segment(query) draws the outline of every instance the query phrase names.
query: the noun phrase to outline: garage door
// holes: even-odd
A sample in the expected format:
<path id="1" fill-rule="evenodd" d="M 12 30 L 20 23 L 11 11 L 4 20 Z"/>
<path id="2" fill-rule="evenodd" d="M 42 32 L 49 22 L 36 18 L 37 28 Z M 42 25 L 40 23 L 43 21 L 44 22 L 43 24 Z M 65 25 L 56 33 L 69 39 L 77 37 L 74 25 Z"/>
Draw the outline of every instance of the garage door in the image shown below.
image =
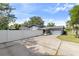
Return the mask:
<path id="1" fill-rule="evenodd" d="M 61 35 L 62 33 L 63 32 L 58 30 L 54 31 L 51 30 L 51 34 L 54 35 Z"/>

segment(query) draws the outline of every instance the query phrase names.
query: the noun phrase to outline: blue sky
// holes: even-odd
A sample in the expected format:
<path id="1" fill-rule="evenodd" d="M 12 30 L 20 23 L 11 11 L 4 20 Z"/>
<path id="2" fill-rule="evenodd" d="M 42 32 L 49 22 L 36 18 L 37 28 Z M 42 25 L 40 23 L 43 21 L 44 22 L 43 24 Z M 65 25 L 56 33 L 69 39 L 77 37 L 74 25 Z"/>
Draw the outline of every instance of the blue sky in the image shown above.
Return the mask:
<path id="1" fill-rule="evenodd" d="M 57 25 L 65 25 L 65 22 L 70 19 L 69 14 L 68 10 L 69 11 L 74 5 L 77 5 L 74 3 L 11 3 L 13 4 L 9 4 L 14 8 L 16 9 L 11 13 L 14 13 L 17 18 L 16 21 L 16 23 L 23 23 L 25 21 L 29 20 L 30 17 L 35 16 L 39 16 L 45 21 L 45 25 L 49 22 L 53 22 Z"/>

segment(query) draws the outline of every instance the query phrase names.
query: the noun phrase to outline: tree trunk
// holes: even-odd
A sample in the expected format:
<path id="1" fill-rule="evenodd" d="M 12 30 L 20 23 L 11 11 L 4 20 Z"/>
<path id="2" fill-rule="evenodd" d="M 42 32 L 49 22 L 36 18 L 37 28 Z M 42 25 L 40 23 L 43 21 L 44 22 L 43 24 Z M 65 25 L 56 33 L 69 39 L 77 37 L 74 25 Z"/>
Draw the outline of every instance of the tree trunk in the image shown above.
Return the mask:
<path id="1" fill-rule="evenodd" d="M 75 34 L 76 32 L 76 38 L 79 38 L 78 33 L 78 31 L 77 28 Z"/>
<path id="2" fill-rule="evenodd" d="M 76 38 L 79 38 L 78 31 L 78 26 L 76 24 L 75 30 Z"/>

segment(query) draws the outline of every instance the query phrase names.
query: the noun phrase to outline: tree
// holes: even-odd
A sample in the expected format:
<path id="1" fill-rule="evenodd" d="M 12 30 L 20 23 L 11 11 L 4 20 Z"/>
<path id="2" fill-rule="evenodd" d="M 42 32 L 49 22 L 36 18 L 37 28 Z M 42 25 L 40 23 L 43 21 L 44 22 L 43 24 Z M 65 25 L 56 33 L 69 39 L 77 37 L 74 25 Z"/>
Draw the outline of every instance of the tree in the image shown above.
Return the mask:
<path id="1" fill-rule="evenodd" d="M 28 24 L 29 26 L 36 25 L 44 26 L 44 22 L 41 17 L 37 16 L 33 16 L 33 18 L 32 16 L 28 22 Z"/>
<path id="2" fill-rule="evenodd" d="M 11 13 L 13 9 L 8 3 L 0 3 L 0 30 L 4 30 L 8 29 L 8 25 L 10 22 L 14 22 L 16 17 L 14 16 L 16 15 L 11 14 Z"/>
<path id="3" fill-rule="evenodd" d="M 47 27 L 51 27 L 55 26 L 55 23 L 51 22 L 50 21 L 47 25 Z"/>
<path id="4" fill-rule="evenodd" d="M 67 30 L 71 30 L 72 28 L 71 24 L 71 20 L 68 20 L 66 23 L 66 28 Z"/>
<path id="5" fill-rule="evenodd" d="M 79 21 L 79 5 L 77 5 L 73 7 L 69 12 L 71 20 L 70 19 L 71 23 L 72 27 L 73 25 L 73 29 L 75 29 L 76 37 L 79 37 L 78 34 Z"/>
<path id="6" fill-rule="evenodd" d="M 29 26 L 28 21 L 26 21 L 21 25 L 25 27 Z"/>
<path id="7" fill-rule="evenodd" d="M 7 29 L 8 29 L 8 23 L 7 25 L 8 21 L 6 18 L 7 17 L 0 17 L 0 30 Z"/>
<path id="8" fill-rule="evenodd" d="M 20 29 L 21 25 L 19 24 L 14 24 L 15 29 L 18 30 Z"/>

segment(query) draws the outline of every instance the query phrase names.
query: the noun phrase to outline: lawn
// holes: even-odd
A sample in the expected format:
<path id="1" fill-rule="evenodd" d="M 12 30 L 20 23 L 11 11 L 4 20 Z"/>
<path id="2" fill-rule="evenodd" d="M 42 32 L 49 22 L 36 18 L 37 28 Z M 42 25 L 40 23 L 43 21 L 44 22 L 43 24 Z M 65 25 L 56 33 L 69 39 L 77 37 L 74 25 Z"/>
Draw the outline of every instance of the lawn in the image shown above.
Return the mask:
<path id="1" fill-rule="evenodd" d="M 68 35 L 61 35 L 56 38 L 60 38 L 58 39 L 68 41 L 72 42 L 79 43 L 79 38 L 75 38 L 75 35 L 73 33 L 69 32 Z"/>

